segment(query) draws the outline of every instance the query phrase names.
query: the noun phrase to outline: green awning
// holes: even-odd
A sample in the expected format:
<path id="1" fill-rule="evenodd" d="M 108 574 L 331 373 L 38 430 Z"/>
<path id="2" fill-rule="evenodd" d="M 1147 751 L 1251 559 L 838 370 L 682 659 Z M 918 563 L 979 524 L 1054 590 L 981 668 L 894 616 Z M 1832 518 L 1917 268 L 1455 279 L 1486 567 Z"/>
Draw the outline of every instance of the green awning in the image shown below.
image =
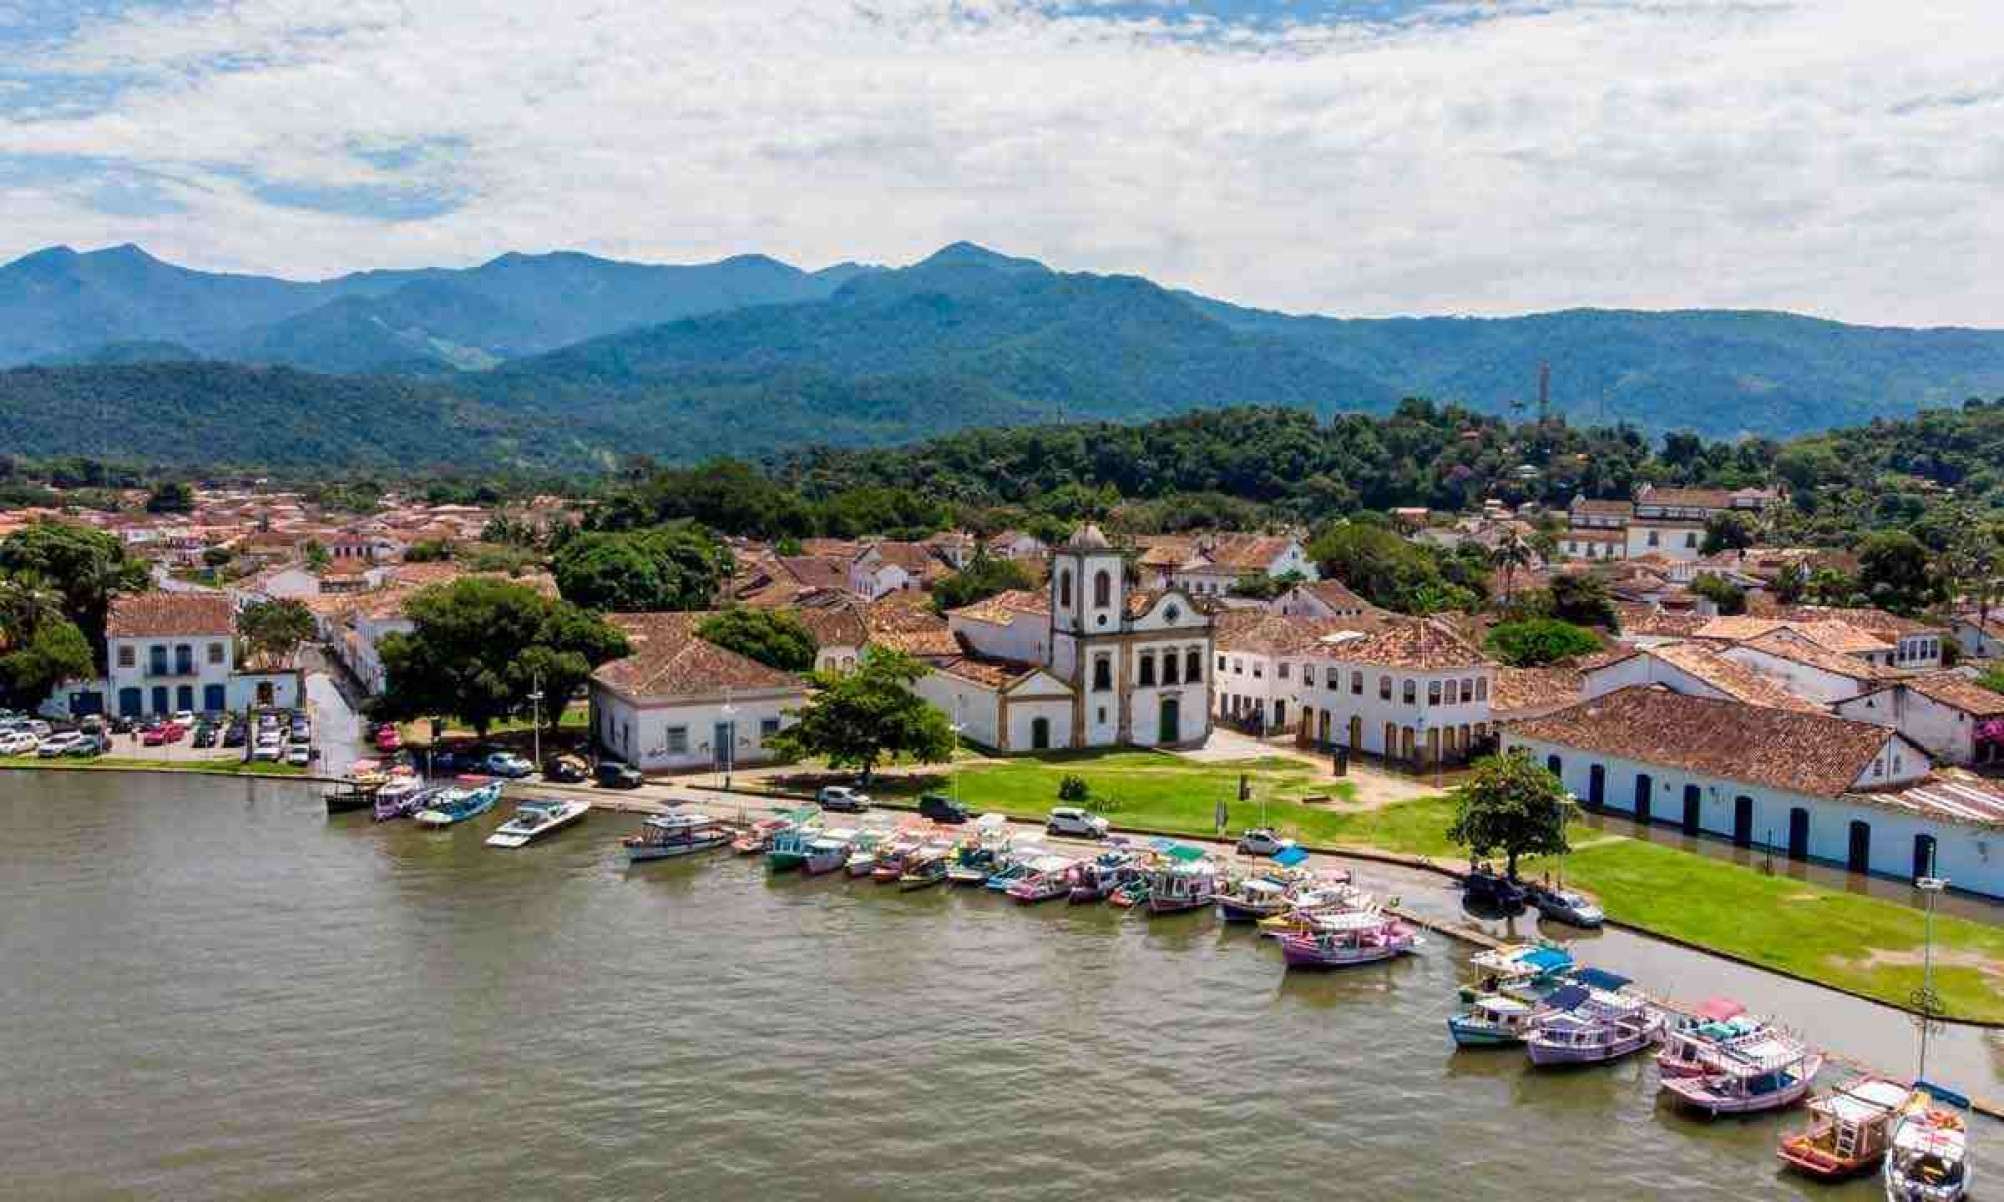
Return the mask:
<path id="1" fill-rule="evenodd" d="M 1203 859 L 1208 853 L 1203 849 L 1193 846 L 1180 844 L 1169 849 L 1167 853 L 1170 857 L 1182 862 L 1188 863 Z"/>

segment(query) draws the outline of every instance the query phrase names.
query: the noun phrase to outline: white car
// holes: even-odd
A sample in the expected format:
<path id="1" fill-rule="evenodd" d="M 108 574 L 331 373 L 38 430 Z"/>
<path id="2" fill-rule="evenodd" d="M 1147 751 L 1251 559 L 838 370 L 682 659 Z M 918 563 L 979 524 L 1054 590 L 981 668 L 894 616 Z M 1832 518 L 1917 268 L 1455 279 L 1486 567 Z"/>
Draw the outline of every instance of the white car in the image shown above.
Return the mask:
<path id="1" fill-rule="evenodd" d="M 59 734 L 55 734 L 41 741 L 36 753 L 40 758 L 54 758 L 68 754 L 78 749 L 86 743 L 85 736 L 78 732 L 64 732 Z"/>
<path id="2" fill-rule="evenodd" d="M 1046 826 L 1047 833 L 1054 836 L 1066 835 L 1098 840 L 1106 837 L 1111 824 L 1104 818 L 1075 807 L 1056 807 L 1049 813 Z"/>
<path id="3" fill-rule="evenodd" d="M 1254 856 L 1272 856 L 1296 844 L 1294 840 L 1281 838 L 1269 828 L 1258 828 L 1245 832 L 1237 843 L 1238 853 Z"/>
<path id="4" fill-rule="evenodd" d="M 26 727 L 27 731 L 39 739 L 48 737 L 52 732 L 52 727 L 47 721 L 37 719 L 28 721 Z"/>
<path id="5" fill-rule="evenodd" d="M 252 754 L 253 761 L 277 761 L 283 756 L 283 738 L 275 731 L 264 731 L 257 736 Z"/>
<path id="6" fill-rule="evenodd" d="M 15 730 L 0 735 L 0 755 L 23 755 L 34 754 L 38 749 L 38 739 L 27 730 Z"/>
<path id="7" fill-rule="evenodd" d="M 285 762 L 292 765 L 304 767 L 310 763 L 311 757 L 311 749 L 306 743 L 293 743 L 287 750 L 285 756 Z"/>
<path id="8" fill-rule="evenodd" d="M 186 729 L 192 730 L 196 723 L 196 716 L 192 711 L 186 710 L 176 711 L 171 720 Z"/>

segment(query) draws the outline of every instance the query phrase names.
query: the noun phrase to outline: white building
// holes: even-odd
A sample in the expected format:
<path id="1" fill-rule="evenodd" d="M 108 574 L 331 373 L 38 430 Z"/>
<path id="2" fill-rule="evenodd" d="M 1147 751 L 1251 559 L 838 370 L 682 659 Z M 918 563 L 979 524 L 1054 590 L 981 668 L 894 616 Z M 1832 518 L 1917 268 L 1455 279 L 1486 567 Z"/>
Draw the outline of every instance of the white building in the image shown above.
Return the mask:
<path id="1" fill-rule="evenodd" d="M 1843 717 L 1890 727 L 1925 749 L 1939 762 L 1969 765 L 1989 756 L 1978 735 L 1985 723 L 2004 719 L 2004 697 L 1953 671 L 1926 674 L 1883 683 L 1873 691 L 1840 701 L 1834 710 Z"/>
<path id="2" fill-rule="evenodd" d="M 1292 537 L 1243 534 L 1222 534 L 1199 537 L 1188 559 L 1164 573 L 1164 586 L 1190 596 L 1217 597 L 1225 596 L 1236 582 L 1249 577 L 1279 577 L 1292 574 L 1307 580 L 1315 580 L 1319 573 L 1298 539 Z"/>
<path id="3" fill-rule="evenodd" d="M 1327 579 L 1295 584 L 1268 603 L 1273 612 L 1290 617 L 1327 618 L 1358 618 L 1381 611 L 1337 580 Z"/>
<path id="4" fill-rule="evenodd" d="M 1213 644 L 1212 620 L 1179 591 L 1149 592 L 1129 589 L 1124 558 L 1094 525 L 1084 526 L 1055 552 L 1046 593 L 1009 592 L 948 614 L 949 628 L 964 654 L 943 660 L 915 688 L 964 727 L 965 738 L 1002 751 L 1049 747 L 1168 746 L 1198 743 L 1208 736 L 1207 671 Z"/>
<path id="5" fill-rule="evenodd" d="M 720 770 L 763 763 L 775 757 L 766 744 L 807 701 L 802 679 L 703 640 L 694 630 L 705 615 L 693 613 L 610 614 L 608 619 L 625 633 L 633 650 L 629 656 L 599 666 L 589 681 L 589 726 L 597 743 L 610 754 L 644 771 Z"/>
<path id="6" fill-rule="evenodd" d="M 1924 872 L 1950 877 L 1957 889 L 2004 898 L 2004 796 L 1974 777 L 1935 774 L 1923 748 L 1891 729 L 1823 714 L 1775 709 L 1636 686 L 1505 728 L 1503 745 L 1545 765 L 1587 806 L 1779 854 L 1905 880 Z"/>
<path id="7" fill-rule="evenodd" d="M 1494 731 L 1491 704 L 1496 668 L 1479 650 L 1439 619 L 1387 616 L 1376 629 L 1321 637 L 1296 670 L 1298 707 L 1306 741 L 1372 755 L 1430 765 L 1464 759 L 1478 752 Z"/>
<path id="8" fill-rule="evenodd" d="M 1966 658 L 1994 659 L 2004 655 L 2004 609 L 1999 609 L 1989 615 L 1965 614 L 1956 616 L 1951 622 L 1951 632 Z"/>
<path id="9" fill-rule="evenodd" d="M 107 619 L 107 679 L 70 691 L 62 706 L 74 715 L 106 710 L 128 718 L 179 712 L 218 713 L 260 706 L 299 707 L 303 695 L 297 670 L 248 671 L 239 669 L 234 608 L 225 593 L 153 593 L 116 597 Z"/>

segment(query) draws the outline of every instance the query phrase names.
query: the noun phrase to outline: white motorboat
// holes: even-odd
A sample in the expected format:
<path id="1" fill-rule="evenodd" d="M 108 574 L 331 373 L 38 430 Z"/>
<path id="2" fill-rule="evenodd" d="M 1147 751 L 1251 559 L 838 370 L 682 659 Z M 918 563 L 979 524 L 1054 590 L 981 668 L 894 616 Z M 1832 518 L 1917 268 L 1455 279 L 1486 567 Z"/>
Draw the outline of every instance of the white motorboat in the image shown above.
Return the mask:
<path id="1" fill-rule="evenodd" d="M 485 841 L 488 846 L 507 848 L 519 848 L 582 820 L 591 808 L 590 803 L 582 800 L 554 799 L 528 801 L 521 804 L 512 818 L 495 830 Z"/>

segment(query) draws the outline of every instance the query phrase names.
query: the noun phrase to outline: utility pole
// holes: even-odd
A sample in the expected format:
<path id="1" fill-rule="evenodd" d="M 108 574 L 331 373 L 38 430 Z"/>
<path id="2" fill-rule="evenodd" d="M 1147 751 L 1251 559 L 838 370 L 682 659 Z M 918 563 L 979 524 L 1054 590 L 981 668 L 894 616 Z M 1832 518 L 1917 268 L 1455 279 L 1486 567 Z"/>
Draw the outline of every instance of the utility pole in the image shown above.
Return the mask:
<path id="1" fill-rule="evenodd" d="M 1919 1058 L 1917 1081 L 1926 1078 L 1930 1034 L 1942 1005 L 1932 986 L 1932 934 L 1936 899 L 1947 888 L 1948 880 L 1930 875 L 1915 879 L 1915 885 L 1925 896 L 1923 984 L 1911 1000 L 1919 1014 Z M 1933 856 L 1931 852 L 1929 870 L 1933 871 Z"/>
<path id="2" fill-rule="evenodd" d="M 540 703 L 543 697 L 540 672 L 536 672 L 532 678 L 532 691 L 529 696 L 532 703 L 532 755 L 536 771 L 542 771 L 542 759 L 540 755 Z"/>

